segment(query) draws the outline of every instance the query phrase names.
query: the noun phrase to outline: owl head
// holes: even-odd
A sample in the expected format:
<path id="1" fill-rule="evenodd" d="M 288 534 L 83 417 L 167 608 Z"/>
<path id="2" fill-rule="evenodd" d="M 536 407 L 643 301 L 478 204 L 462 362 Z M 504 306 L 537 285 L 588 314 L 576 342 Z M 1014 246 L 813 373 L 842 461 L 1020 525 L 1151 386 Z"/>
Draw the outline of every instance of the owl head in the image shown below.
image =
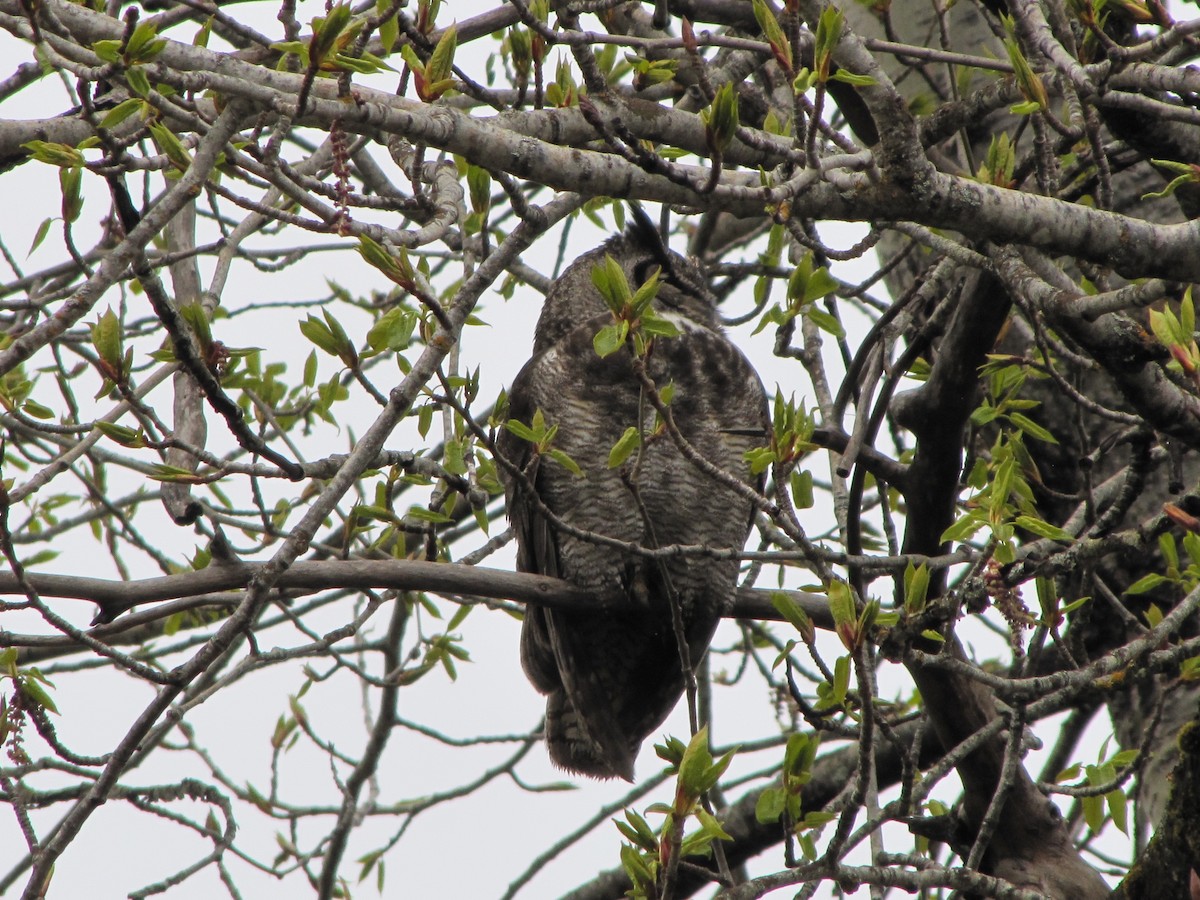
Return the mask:
<path id="1" fill-rule="evenodd" d="M 592 320 L 609 315 L 608 308 L 592 280 L 592 271 L 608 254 L 621 266 L 633 291 L 645 283 L 660 269 L 659 286 L 654 305 L 659 313 L 684 317 L 701 326 L 716 331 L 720 329 L 715 300 L 699 267 L 693 262 L 667 248 L 654 225 L 640 207 L 632 206 L 633 215 L 624 233 L 613 237 L 599 247 L 579 257 L 553 283 L 546 297 L 535 332 L 534 353 L 541 352 L 556 343 L 577 327 Z"/>

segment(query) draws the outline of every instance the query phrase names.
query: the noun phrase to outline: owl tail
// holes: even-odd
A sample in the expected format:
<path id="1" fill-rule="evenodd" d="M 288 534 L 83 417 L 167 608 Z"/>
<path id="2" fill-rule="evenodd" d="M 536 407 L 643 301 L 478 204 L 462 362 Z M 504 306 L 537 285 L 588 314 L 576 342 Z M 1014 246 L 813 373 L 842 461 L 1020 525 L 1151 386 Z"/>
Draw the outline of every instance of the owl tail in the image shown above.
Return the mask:
<path id="1" fill-rule="evenodd" d="M 564 690 L 559 688 L 548 695 L 545 730 L 545 738 L 550 758 L 554 764 L 566 770 L 601 779 L 618 777 L 630 782 L 634 781 L 634 764 L 640 741 L 631 741 L 621 735 L 614 729 L 603 729 L 609 733 L 594 734 L 596 722 L 591 730 L 571 703 Z"/>

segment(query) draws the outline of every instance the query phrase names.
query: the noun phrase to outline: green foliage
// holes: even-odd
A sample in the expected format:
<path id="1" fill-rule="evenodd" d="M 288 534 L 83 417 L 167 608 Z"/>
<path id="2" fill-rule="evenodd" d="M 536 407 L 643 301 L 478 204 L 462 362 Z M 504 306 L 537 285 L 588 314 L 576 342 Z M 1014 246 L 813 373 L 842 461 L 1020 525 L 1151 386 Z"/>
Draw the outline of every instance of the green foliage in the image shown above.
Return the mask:
<path id="1" fill-rule="evenodd" d="M 453 86 L 453 63 L 457 45 L 457 27 L 452 25 L 445 30 L 429 57 L 428 61 L 423 63 L 412 48 L 411 44 L 405 44 L 402 48 L 402 54 L 413 75 L 415 86 L 419 97 L 426 102 L 432 102 L 444 96 Z"/>
<path id="2" fill-rule="evenodd" d="M 329 75 L 343 72 L 370 74 L 383 70 L 394 71 L 389 65 L 377 56 L 366 51 L 349 52 L 366 23 L 364 18 L 354 19 L 350 4 L 342 3 L 330 7 L 326 16 L 314 18 L 311 22 L 311 35 L 307 41 L 298 40 L 273 43 L 271 47 L 282 54 L 280 63 L 283 67 L 287 54 L 295 55 L 305 69 L 321 75 Z"/>
<path id="3" fill-rule="evenodd" d="M 918 566 L 914 567 L 911 559 L 906 566 L 903 578 L 904 592 L 904 608 L 910 615 L 920 613 L 926 605 L 930 577 L 927 565 L 923 562 Z"/>
<path id="4" fill-rule="evenodd" d="M 793 57 L 791 43 L 787 38 L 772 8 L 763 0 L 753 0 L 753 10 L 755 18 L 764 36 L 770 45 L 772 53 L 784 71 L 790 75 L 793 71 Z"/>
<path id="5" fill-rule="evenodd" d="M 639 83 L 647 86 L 669 82 L 674 78 L 678 67 L 678 59 L 665 59 L 649 60 L 629 53 L 625 57 L 628 66 L 636 75 Z"/>
<path id="6" fill-rule="evenodd" d="M 160 122 L 151 122 L 148 126 L 153 140 L 158 149 L 168 160 L 176 171 L 167 173 L 168 177 L 176 177 L 189 169 L 192 162 L 191 154 L 177 135 L 169 128 Z"/>
<path id="7" fill-rule="evenodd" d="M 1168 160 L 1152 159 L 1151 162 L 1155 165 L 1177 174 L 1160 192 L 1150 192 L 1144 195 L 1143 199 L 1151 199 L 1171 197 L 1181 186 L 1200 183 L 1200 166 L 1193 164 L 1181 163 Z"/>
<path id="8" fill-rule="evenodd" d="M 814 37 L 814 70 L 818 81 L 823 82 L 829 80 L 833 53 L 840 41 L 844 25 L 844 14 L 833 5 L 829 5 L 822 10 Z"/>
<path id="9" fill-rule="evenodd" d="M 535 453 L 549 458 L 566 468 L 576 476 L 584 477 L 583 471 L 573 459 L 563 451 L 553 447 L 553 442 L 558 432 L 558 424 L 547 426 L 540 408 L 534 414 L 531 424 L 527 425 L 517 419 L 509 419 L 505 424 L 505 428 L 516 436 L 533 444 Z"/>
<path id="10" fill-rule="evenodd" d="M 979 456 L 966 482 L 977 491 L 966 506 L 966 511 L 943 534 L 942 541 L 966 541 L 984 528 L 988 529 L 995 544 L 993 556 L 1001 564 L 1012 562 L 1015 551 L 1015 528 L 1055 541 L 1073 542 L 1073 535 L 1038 515 L 1031 484 L 1040 484 L 1041 476 L 1025 442 L 1025 436 L 1054 445 L 1058 441 L 1050 431 L 1030 418 L 1025 412 L 1037 406 L 1038 401 L 1021 396 L 1026 382 L 1030 377 L 1047 377 L 1035 372 L 1024 361 L 1016 362 L 1006 355 L 992 355 L 982 370 L 987 388 L 986 400 L 972 413 L 970 421 L 977 428 L 1001 426 L 990 453 Z"/>
<path id="11" fill-rule="evenodd" d="M 748 451 L 745 456 L 754 474 L 766 471 L 775 463 L 789 467 L 818 447 L 810 440 L 817 424 L 814 414 L 808 411 L 803 400 L 797 406 L 794 395 L 785 400 L 782 391 L 776 390 L 773 407 L 771 441 L 769 446 Z M 794 493 L 799 492 L 798 500 L 803 501 L 810 498 L 804 496 L 806 491 L 811 491 L 811 474 L 807 480 L 802 479 L 792 486 Z M 805 503 L 801 502 L 797 504 L 803 507 Z"/>
<path id="12" fill-rule="evenodd" d="M 83 166 L 85 159 L 80 151 L 66 144 L 36 140 L 31 140 L 20 145 L 34 160 L 63 168 Z"/>
<path id="13" fill-rule="evenodd" d="M 994 542 L 993 557 L 1001 564 L 1012 562 L 1015 557 L 1015 535 L 1018 528 L 1052 540 L 1072 543 L 1074 536 L 1044 519 L 1037 512 L 1029 479 L 1039 477 L 1024 444 L 1022 431 L 1000 433 L 989 456 L 978 460 L 968 479 L 968 483 L 977 489 L 966 510 L 942 535 L 942 541 L 966 541 L 982 529 L 987 528 Z M 1010 420 L 1020 414 L 1009 414 Z"/>
<path id="14" fill-rule="evenodd" d="M 59 711 L 50 693 L 54 685 L 36 666 L 22 667 L 17 666 L 18 653 L 16 648 L 9 647 L 0 651 L 0 683 L 6 680 L 11 681 L 21 700 L 22 706 L 46 711 L 57 715 Z M 19 741 L 19 727 L 7 704 L 7 698 L 0 694 L 0 746 L 9 745 L 9 756 L 17 755 L 13 760 L 19 762 L 24 753 Z"/>
<path id="15" fill-rule="evenodd" d="M 830 582 L 826 589 L 831 614 L 838 634 L 846 648 L 852 650 L 859 644 L 858 629 L 858 617 L 853 594 L 848 584 L 836 579 Z"/>
<path id="16" fill-rule="evenodd" d="M 701 112 L 700 117 L 705 129 L 705 137 L 707 145 L 714 156 L 722 155 L 736 135 L 739 124 L 738 97 L 736 91 L 731 83 L 725 83 L 717 92 L 711 104 Z"/>
<path id="17" fill-rule="evenodd" d="M 97 398 L 108 394 L 116 384 L 126 384 L 132 367 L 133 354 L 132 349 L 125 349 L 123 345 L 123 331 L 121 323 L 110 307 L 91 326 L 91 343 L 98 357 L 97 364 L 104 379 L 104 383 L 96 394 Z"/>
<path id="18" fill-rule="evenodd" d="M 1003 40 L 1010 63 L 1014 69 L 1017 86 L 1025 98 L 1025 102 L 1013 106 L 1009 110 L 1015 115 L 1025 115 L 1036 112 L 1049 110 L 1049 98 L 1040 76 L 1035 73 L 1023 53 L 1015 35 L 1015 24 L 1013 18 L 1002 14 L 1001 18 L 1008 36 Z"/>
<path id="19" fill-rule="evenodd" d="M 1013 187 L 1013 173 L 1016 160 L 1015 147 L 1006 131 L 992 137 L 984 164 L 980 168 L 976 175 L 977 180 L 983 183 L 1005 188 Z"/>
<path id="20" fill-rule="evenodd" d="M 580 92 L 574 80 L 569 62 L 561 57 L 556 65 L 555 80 L 546 87 L 546 101 L 551 107 L 564 108 L 578 106 Z"/>
<path id="21" fill-rule="evenodd" d="M 1182 372 L 1194 380 L 1200 378 L 1200 352 L 1195 339 L 1195 316 L 1191 286 L 1189 285 L 1179 306 L 1179 316 L 1168 306 L 1149 310 L 1149 322 L 1153 333 L 1160 343 L 1167 348 L 1172 358 L 1171 368 Z"/>
<path id="22" fill-rule="evenodd" d="M 129 67 L 150 62 L 167 46 L 167 40 L 157 37 L 157 23 L 152 18 L 137 23 L 127 42 L 116 40 L 100 40 L 93 43 L 92 48 L 98 57 L 104 61 Z"/>
<path id="23" fill-rule="evenodd" d="M 1100 833 L 1106 821 L 1110 821 L 1124 834 L 1128 834 L 1128 813 L 1129 797 L 1120 785 L 1131 773 L 1131 769 L 1138 761 L 1139 751 L 1131 749 L 1121 751 L 1106 757 L 1108 742 L 1106 738 L 1100 749 L 1097 764 L 1081 766 L 1078 762 L 1057 775 L 1056 781 L 1060 783 L 1078 778 L 1083 774 L 1083 781 L 1074 787 L 1100 789 L 1083 794 L 1080 799 L 1085 821 L 1093 833 Z"/>
<path id="24" fill-rule="evenodd" d="M 322 310 L 323 321 L 310 315 L 299 325 L 300 331 L 309 341 L 328 354 L 337 357 L 347 368 L 354 370 L 358 368 L 359 358 L 357 350 L 340 323 L 328 310 Z"/>
<path id="25" fill-rule="evenodd" d="M 805 643 L 811 643 L 815 637 L 815 630 L 810 618 L 785 592 L 772 592 L 771 598 L 772 604 L 775 608 L 800 634 Z"/>
<path id="26" fill-rule="evenodd" d="M 1193 531 L 1183 534 L 1182 543 L 1188 558 L 1187 566 L 1182 566 L 1176 537 L 1169 531 L 1158 536 L 1158 548 L 1165 562 L 1165 570 L 1148 573 L 1129 586 L 1124 593 L 1128 595 L 1137 595 L 1147 593 L 1166 586 L 1172 586 L 1172 592 L 1178 596 L 1184 596 L 1200 586 L 1200 535 Z"/>
<path id="27" fill-rule="evenodd" d="M 814 838 L 827 823 L 836 817 L 833 813 L 813 810 L 805 813 L 803 809 L 803 787 L 809 783 L 820 742 L 820 733 L 808 734 L 797 732 L 788 737 L 778 783 L 763 790 L 758 797 L 755 812 L 756 819 L 763 824 L 783 821 L 789 832 L 797 838 L 806 859 L 813 860 L 818 856 Z"/>
<path id="28" fill-rule="evenodd" d="M 592 268 L 591 279 L 613 316 L 613 322 L 600 330 L 593 339 L 594 349 L 599 356 L 608 357 L 630 342 L 635 356 L 644 357 L 656 338 L 678 337 L 679 329 L 674 323 L 658 314 L 652 306 L 658 290 L 661 271 L 657 268 L 647 281 L 632 291 L 622 267 L 607 253 L 603 262 Z"/>
<path id="29" fill-rule="evenodd" d="M 826 267 L 815 265 L 814 256 L 810 250 L 793 270 L 788 282 L 787 303 L 774 305 L 764 313 L 754 333 L 758 333 L 770 325 L 781 327 L 785 326 L 798 316 L 805 316 L 820 328 L 835 337 L 840 338 L 846 335 L 841 323 L 832 315 L 816 307 L 815 302 L 836 293 L 839 286 Z"/>
<path id="30" fill-rule="evenodd" d="M 705 807 L 703 798 L 716 786 L 737 752 L 733 749 L 715 761 L 709 749 L 707 727 L 702 727 L 686 745 L 672 736 L 655 748 L 657 753 L 670 764 L 677 779 L 673 802 L 653 804 L 646 812 L 664 815 L 663 824 L 656 834 L 644 817 L 629 809 L 625 810 L 625 821 L 614 820 L 615 825 L 628 842 L 621 846 L 621 864 L 634 886 L 630 896 L 637 898 L 656 898 L 662 873 L 673 865 L 676 845 L 680 858 L 711 855 L 714 841 L 732 841 L 731 837 Z M 701 827 L 688 834 L 682 833 L 688 821 L 694 819 Z"/>

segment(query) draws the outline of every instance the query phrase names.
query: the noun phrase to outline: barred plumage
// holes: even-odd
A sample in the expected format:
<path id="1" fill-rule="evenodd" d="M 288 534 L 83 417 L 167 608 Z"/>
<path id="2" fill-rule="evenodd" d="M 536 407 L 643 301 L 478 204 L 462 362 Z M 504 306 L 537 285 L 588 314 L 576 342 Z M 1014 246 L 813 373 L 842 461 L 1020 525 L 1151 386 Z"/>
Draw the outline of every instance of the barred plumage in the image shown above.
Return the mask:
<path id="1" fill-rule="evenodd" d="M 627 348 L 602 359 L 593 348 L 593 337 L 613 320 L 590 276 L 607 253 L 620 264 L 634 289 L 662 267 L 655 311 L 677 324 L 680 336 L 656 339 L 646 359 L 647 373 L 658 388 L 674 383 L 671 413 L 682 435 L 698 453 L 740 483 L 761 491 L 761 479 L 751 474 L 743 454 L 767 442 L 768 414 L 765 392 L 749 361 L 721 332 L 711 295 L 699 270 L 681 256 L 666 251 L 649 225 L 643 221 L 574 262 L 550 288 L 537 328 L 534 355 L 516 378 L 509 395 L 510 417 L 528 424 L 540 408 L 547 424 L 560 426 L 553 446 L 567 453 L 585 472 L 580 478 L 552 459 L 535 456 L 532 444 L 504 431 L 498 450 L 527 473 L 542 503 L 562 521 L 577 528 L 651 548 L 677 544 L 742 549 L 754 515 L 752 499 L 685 459 L 668 433 L 652 434 L 656 411 L 644 397 Z M 547 696 L 546 739 L 551 760 L 566 769 L 596 777 L 633 777 L 634 760 L 643 740 L 668 716 L 685 687 L 680 655 L 671 622 L 670 595 L 678 597 L 693 668 L 698 665 L 735 589 L 738 561 L 693 555 L 656 560 L 565 534 L 546 521 L 513 477 L 505 476 L 508 511 L 518 540 L 518 569 L 560 577 L 596 592 L 595 609 L 566 611 L 529 606 L 522 629 L 521 661 L 533 685 Z M 639 461 L 614 470 L 607 466 L 610 451 L 627 427 L 640 425 L 646 437 Z M 616 596 L 633 601 L 619 609 L 606 609 L 601 598 Z"/>

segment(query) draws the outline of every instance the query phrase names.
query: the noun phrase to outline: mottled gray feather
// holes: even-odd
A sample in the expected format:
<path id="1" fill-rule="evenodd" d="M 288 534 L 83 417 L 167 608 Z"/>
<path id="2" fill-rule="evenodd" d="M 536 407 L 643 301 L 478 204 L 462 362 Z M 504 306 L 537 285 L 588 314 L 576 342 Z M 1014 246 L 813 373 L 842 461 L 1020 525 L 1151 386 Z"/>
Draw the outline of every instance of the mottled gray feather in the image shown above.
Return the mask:
<path id="1" fill-rule="evenodd" d="M 559 430 L 554 446 L 568 454 L 586 473 L 582 479 L 552 459 L 535 457 L 530 444 L 504 431 L 497 449 L 526 472 L 543 504 L 568 525 L 648 547 L 681 544 L 742 549 L 754 514 L 751 501 L 687 461 L 665 432 L 646 441 L 635 484 L 641 507 L 619 471 L 607 468 L 608 453 L 628 426 L 653 423 L 654 409 L 643 397 L 626 350 L 602 359 L 593 351 L 593 336 L 612 319 L 591 280 L 591 271 L 608 253 L 621 264 L 634 288 L 660 266 L 664 269 L 655 308 L 678 323 L 682 335 L 654 342 L 647 368 L 656 385 L 676 384 L 671 412 L 682 434 L 705 458 L 741 482 L 761 490 L 761 480 L 750 473 L 743 454 L 767 441 L 768 417 L 765 393 L 749 361 L 720 331 L 713 303 L 698 269 L 675 253 L 668 256 L 633 230 L 579 259 L 552 285 L 536 330 L 535 354 L 516 378 L 509 396 L 511 418 L 530 424 L 537 409 Z M 692 667 L 700 662 L 722 613 L 732 602 L 738 562 L 693 556 L 656 561 L 564 534 L 543 518 L 512 477 L 505 477 L 509 514 L 518 540 L 518 569 L 560 577 L 596 592 L 594 609 L 568 611 L 529 607 L 522 630 L 521 657 L 527 675 L 538 690 L 548 695 L 546 737 L 551 760 L 564 768 L 594 776 L 632 778 L 634 760 L 643 740 L 667 717 L 683 691 L 684 679 L 670 615 L 670 592 L 680 599 Z M 634 601 L 612 610 L 601 598 L 614 596 Z"/>

